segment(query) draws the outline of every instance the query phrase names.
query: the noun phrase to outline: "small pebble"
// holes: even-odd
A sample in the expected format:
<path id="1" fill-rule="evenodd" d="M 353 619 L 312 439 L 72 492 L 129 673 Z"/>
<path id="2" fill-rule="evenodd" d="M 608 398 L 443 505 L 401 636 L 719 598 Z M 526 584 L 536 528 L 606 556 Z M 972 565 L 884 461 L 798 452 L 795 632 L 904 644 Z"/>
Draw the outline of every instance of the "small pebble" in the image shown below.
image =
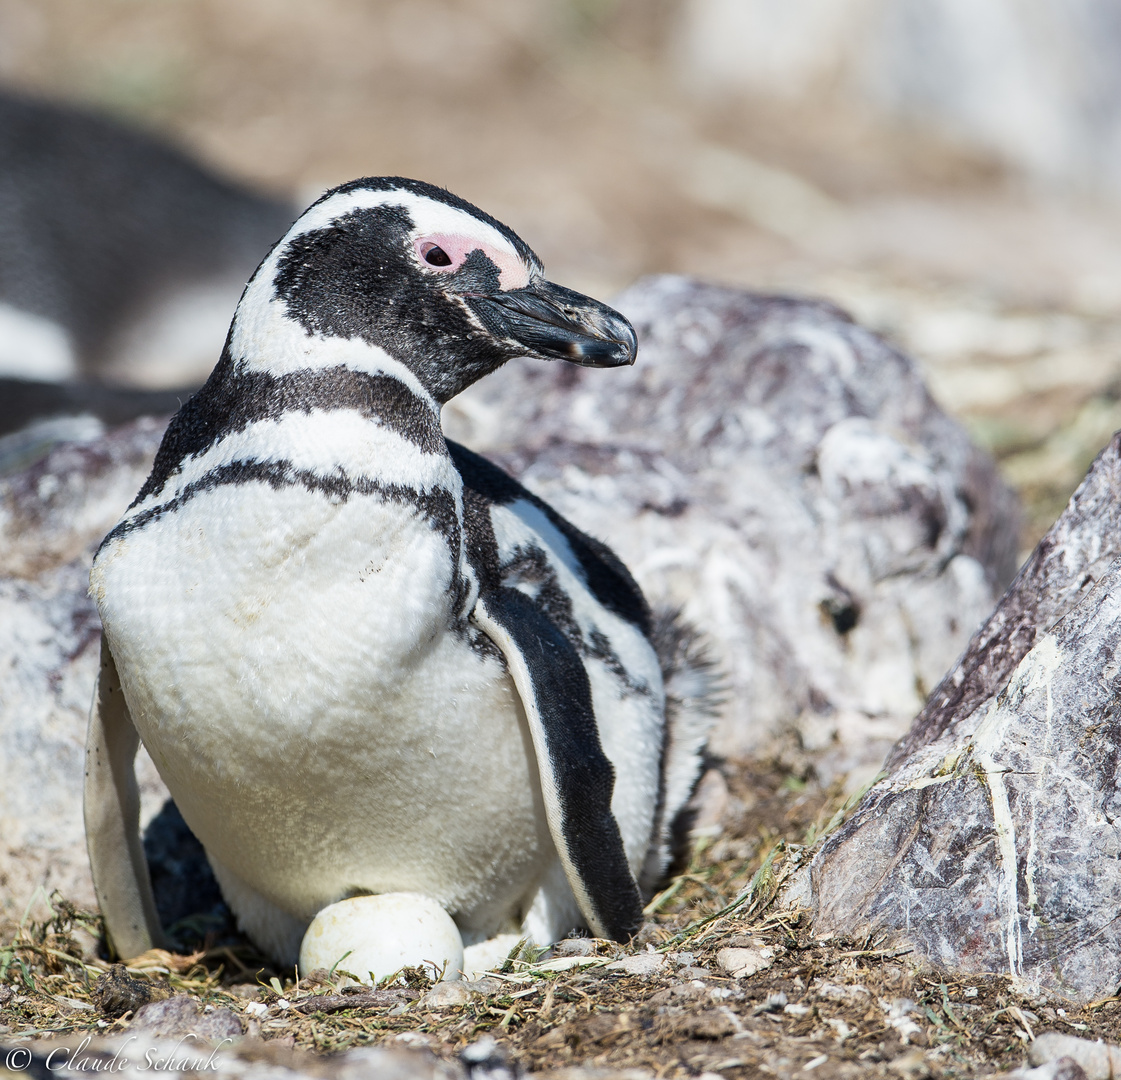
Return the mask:
<path id="1" fill-rule="evenodd" d="M 788 1002 L 786 994 L 782 991 L 778 991 L 769 995 L 764 1001 L 753 1010 L 753 1014 L 776 1012 L 784 1009 Z"/>
<path id="2" fill-rule="evenodd" d="M 771 967 L 774 961 L 774 950 L 770 948 L 724 948 L 717 952 L 717 961 L 721 969 L 735 978 L 746 978 Z"/>
<path id="3" fill-rule="evenodd" d="M 467 985 L 460 981 L 450 982 L 444 981 L 436 983 L 420 1000 L 419 1005 L 423 1008 L 441 1008 L 465 1005 L 469 1002 L 471 995 Z"/>
<path id="4" fill-rule="evenodd" d="M 656 952 L 649 951 L 628 956 L 607 965 L 605 970 L 609 972 L 618 972 L 627 975 L 649 977 L 660 971 L 665 965 L 665 959 L 663 955 Z"/>
<path id="5" fill-rule="evenodd" d="M 1083 1070 L 1088 1080 L 1108 1080 L 1121 1074 L 1121 1047 L 1103 1042 L 1097 1042 L 1056 1032 L 1041 1032 L 1028 1047 L 1028 1058 L 1032 1065 L 1041 1066 L 1057 1061 L 1061 1058 L 1069 1058 Z"/>
<path id="6" fill-rule="evenodd" d="M 552 950 L 554 956 L 560 957 L 591 956 L 595 954 L 596 948 L 596 941 L 591 938 L 568 938 L 556 943 Z"/>
<path id="7" fill-rule="evenodd" d="M 100 1011 L 107 1017 L 114 1019 L 128 1012 L 133 1012 L 152 1001 L 168 998 L 168 989 L 143 980 L 136 979 L 129 975 L 124 964 L 114 964 L 95 981 L 92 995 Z"/>
<path id="8" fill-rule="evenodd" d="M 502 980 L 491 977 L 485 977 L 475 980 L 463 980 L 462 984 L 469 992 L 484 995 L 492 995 L 504 991 L 509 985 Z"/>

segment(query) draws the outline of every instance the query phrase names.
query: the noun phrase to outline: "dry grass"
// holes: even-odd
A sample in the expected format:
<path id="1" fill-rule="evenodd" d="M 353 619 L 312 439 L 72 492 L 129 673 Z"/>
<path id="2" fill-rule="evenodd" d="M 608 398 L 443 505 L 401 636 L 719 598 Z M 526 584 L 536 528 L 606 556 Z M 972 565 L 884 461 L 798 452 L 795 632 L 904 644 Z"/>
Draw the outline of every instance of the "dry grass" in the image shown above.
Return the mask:
<path id="1" fill-rule="evenodd" d="M 186 956 L 153 951 L 129 967 L 157 996 L 186 992 L 205 1004 L 236 1010 L 252 1037 L 324 1055 L 383 1040 L 423 1046 L 449 1058 L 485 1034 L 493 1035 L 519 1065 L 534 1072 L 581 1064 L 612 1068 L 640 1067 L 664 1077 L 693 1076 L 707 1070 L 731 1077 L 756 1075 L 760 1069 L 788 1075 L 812 1064 L 817 1077 L 863 1073 L 909 1077 L 980 1075 L 1021 1064 L 1027 1039 L 1044 1029 L 1121 1042 L 1121 1004 L 1115 998 L 1078 1008 L 1054 999 L 1024 997 L 998 975 L 954 979 L 914 968 L 908 956 L 884 951 L 876 941 L 815 940 L 805 913 L 773 909 L 775 889 L 844 808 L 839 794 L 792 775 L 777 763 L 747 762 L 730 771 L 731 807 L 719 839 L 697 841 L 689 866 L 648 906 L 648 922 L 632 947 L 588 941 L 585 955 L 565 961 L 524 953 L 494 977 L 473 983 L 467 1003 L 435 1008 L 423 995 L 431 983 L 420 971 L 401 972 L 384 995 L 346 994 L 345 976 L 296 980 L 268 968 L 245 941 L 214 946 Z M 108 1035 L 128 1027 L 132 1013 L 115 1020 L 100 1012 L 96 982 L 109 966 L 95 954 L 100 919 L 54 897 L 54 918 L 7 928 L 0 951 L 0 1021 L 7 1030 L 3 1041 L 58 1038 L 89 1031 Z M 726 946 L 772 950 L 772 967 L 737 980 L 722 970 L 716 955 Z M 624 956 L 645 951 L 662 955 L 661 967 L 649 975 L 630 975 L 606 966 Z M 244 1011 L 248 1000 L 259 1001 L 267 1010 L 257 1018 Z"/>

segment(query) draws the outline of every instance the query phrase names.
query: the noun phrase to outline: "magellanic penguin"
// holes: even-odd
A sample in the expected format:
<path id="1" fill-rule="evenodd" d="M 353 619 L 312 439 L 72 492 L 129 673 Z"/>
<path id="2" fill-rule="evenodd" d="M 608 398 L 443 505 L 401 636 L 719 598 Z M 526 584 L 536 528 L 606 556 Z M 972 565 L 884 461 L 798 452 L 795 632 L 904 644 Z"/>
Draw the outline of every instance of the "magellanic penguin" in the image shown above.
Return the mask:
<path id="1" fill-rule="evenodd" d="M 695 782 L 706 719 L 702 710 L 667 724 L 666 688 L 650 609 L 628 571 L 605 545 L 583 534 L 496 466 L 442 436 L 440 405 L 516 355 L 604 368 L 634 363 L 637 341 L 629 323 L 609 307 L 545 280 L 539 259 L 509 228 L 445 190 L 402 178 L 367 178 L 331 190 L 301 216 L 258 268 L 238 305 L 221 359 L 205 386 L 173 417 L 146 484 L 97 552 L 90 583 L 104 626 L 101 675 L 89 729 L 84 813 L 95 886 L 115 950 L 132 957 L 161 939 L 139 838 L 133 760 L 139 735 L 208 858 L 243 931 L 278 962 L 291 964 L 312 917 L 335 900 L 363 893 L 412 892 L 432 896 L 453 916 L 467 946 L 511 931 L 546 944 L 581 926 L 602 937 L 626 941 L 641 925 L 641 887 L 665 870 L 670 830 Z"/>

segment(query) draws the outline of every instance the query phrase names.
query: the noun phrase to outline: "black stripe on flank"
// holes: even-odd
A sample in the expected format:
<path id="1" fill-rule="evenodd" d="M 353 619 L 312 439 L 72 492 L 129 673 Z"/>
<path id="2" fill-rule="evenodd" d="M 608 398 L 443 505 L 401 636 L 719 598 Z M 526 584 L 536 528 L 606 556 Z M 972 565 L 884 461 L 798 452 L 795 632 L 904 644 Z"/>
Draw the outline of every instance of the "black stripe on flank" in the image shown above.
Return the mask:
<path id="1" fill-rule="evenodd" d="M 564 589 L 549 557 L 541 547 L 531 544 L 517 549 L 511 559 L 501 567 L 501 585 L 516 587 L 529 597 L 534 606 L 561 631 L 581 656 L 598 660 L 632 693 L 649 695 L 651 690 L 648 684 L 631 676 L 614 650 L 607 635 L 597 628 L 592 628 L 586 638 L 574 614 L 571 595 Z"/>
<path id="2" fill-rule="evenodd" d="M 127 535 L 179 509 L 197 495 L 221 486 L 263 482 L 275 490 L 298 485 L 308 491 L 324 495 L 333 501 L 346 502 L 352 495 L 379 496 L 384 500 L 415 507 L 446 540 L 454 555 L 459 551 L 459 523 L 454 495 L 443 488 L 426 494 L 404 485 L 383 484 L 364 476 L 352 479 L 341 469 L 326 475 L 295 467 L 288 461 L 241 460 L 218 466 L 187 486 L 173 499 L 142 511 L 120 522 L 103 540 L 99 550 L 111 541 Z"/>
<path id="3" fill-rule="evenodd" d="M 649 639 L 652 633 L 653 623 L 650 609 L 639 587 L 623 563 L 607 545 L 583 533 L 543 501 L 535 496 L 500 468 L 481 456 L 448 439 L 447 448 L 463 480 L 465 506 L 469 506 L 471 498 L 499 505 L 506 505 L 523 499 L 539 509 L 567 540 L 583 572 L 587 585 L 599 603 L 636 627 Z M 499 572 L 495 566 L 488 578 L 496 581 Z M 493 529 L 489 536 L 493 542 Z"/>
<path id="4" fill-rule="evenodd" d="M 205 385 L 182 407 L 170 423 L 149 476 L 132 505 L 160 492 L 171 476 L 179 472 L 184 462 L 202 453 L 224 437 L 239 432 L 258 421 L 276 420 L 290 412 L 309 414 L 312 410 L 352 410 L 392 431 L 427 453 L 444 454 L 447 450 L 436 412 L 403 383 L 391 375 L 361 373 L 342 366 L 304 370 L 280 376 L 239 368 L 226 352 Z"/>
<path id="5" fill-rule="evenodd" d="M 540 763 L 543 785 L 553 788 L 560 810 L 559 830 L 553 829 L 554 838 L 566 856 L 593 909 L 584 913 L 596 930 L 617 941 L 626 941 L 636 933 L 642 921 L 642 905 L 638 888 L 630 871 L 620 831 L 611 809 L 615 770 L 601 747 L 589 682 L 582 660 L 562 632 L 534 606 L 530 599 L 514 588 L 502 587 L 484 597 L 486 614 L 508 634 L 524 662 L 532 684 L 533 701 L 525 704 L 536 713 L 546 747 L 547 763 Z"/>

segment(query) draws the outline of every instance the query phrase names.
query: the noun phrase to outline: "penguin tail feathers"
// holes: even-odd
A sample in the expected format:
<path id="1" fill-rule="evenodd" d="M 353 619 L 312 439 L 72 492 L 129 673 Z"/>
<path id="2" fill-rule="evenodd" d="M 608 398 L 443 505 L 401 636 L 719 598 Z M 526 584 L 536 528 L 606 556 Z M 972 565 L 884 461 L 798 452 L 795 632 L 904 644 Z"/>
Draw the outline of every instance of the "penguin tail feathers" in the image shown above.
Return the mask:
<path id="1" fill-rule="evenodd" d="M 724 682 L 706 637 L 682 617 L 679 608 L 655 610 L 651 638 L 662 670 L 666 699 L 660 792 L 651 845 L 638 882 L 645 897 L 652 896 L 684 847 L 691 817 L 688 804 L 701 775 L 708 736 L 724 701 Z"/>

